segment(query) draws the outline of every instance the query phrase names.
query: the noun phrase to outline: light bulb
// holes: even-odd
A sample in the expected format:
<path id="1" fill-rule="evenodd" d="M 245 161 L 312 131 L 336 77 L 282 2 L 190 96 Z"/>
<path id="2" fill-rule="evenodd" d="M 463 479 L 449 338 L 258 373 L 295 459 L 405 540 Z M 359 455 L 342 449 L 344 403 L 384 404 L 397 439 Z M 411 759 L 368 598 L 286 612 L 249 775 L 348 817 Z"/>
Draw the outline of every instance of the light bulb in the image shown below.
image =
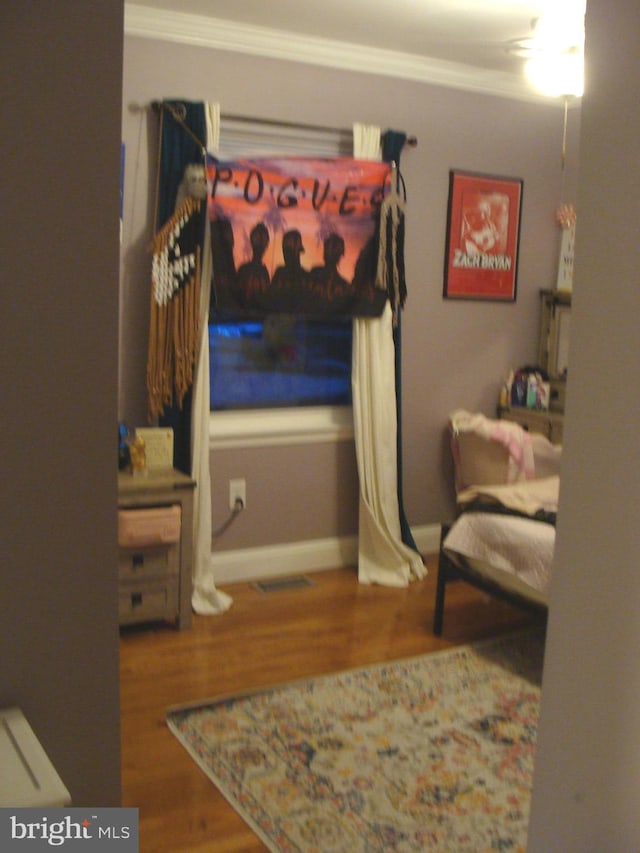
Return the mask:
<path id="1" fill-rule="evenodd" d="M 544 94 L 552 96 L 582 96 L 584 87 L 584 26 L 585 0 L 555 0 L 535 23 L 534 34 L 529 43 L 529 59 L 525 66 L 526 75 L 534 86 Z"/>
<path id="2" fill-rule="evenodd" d="M 525 64 L 525 71 L 532 84 L 542 93 L 553 97 L 566 96 L 582 97 L 584 87 L 584 59 L 581 52 L 567 52 L 563 53 L 537 53 Z"/>

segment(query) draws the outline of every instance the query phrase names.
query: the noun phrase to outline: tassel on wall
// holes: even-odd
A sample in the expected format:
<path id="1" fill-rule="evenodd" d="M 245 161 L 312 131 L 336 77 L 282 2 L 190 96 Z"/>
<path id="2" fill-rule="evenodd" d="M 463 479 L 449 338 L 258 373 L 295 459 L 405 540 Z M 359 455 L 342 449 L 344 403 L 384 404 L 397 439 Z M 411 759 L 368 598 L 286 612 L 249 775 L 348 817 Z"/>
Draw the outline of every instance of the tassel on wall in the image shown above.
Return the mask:
<path id="1" fill-rule="evenodd" d="M 167 412 L 183 410 L 186 395 L 193 383 L 199 338 L 200 268 L 207 190 L 205 167 L 206 150 L 201 140 L 204 130 L 202 104 L 163 101 L 156 105 L 160 114 L 158 130 L 158 158 L 155 193 L 154 232 L 150 249 L 153 254 L 151 278 L 150 322 L 147 373 L 148 414 L 150 423 L 167 416 Z"/>
<path id="2" fill-rule="evenodd" d="M 403 180 L 394 161 L 391 172 L 391 190 L 384 198 L 380 209 L 379 220 L 380 224 L 376 286 L 387 291 L 393 312 L 393 325 L 397 324 L 398 314 L 405 302 L 407 294 L 404 261 L 404 242 L 406 193 Z"/>
<path id="3" fill-rule="evenodd" d="M 197 352 L 200 296 L 200 245 L 202 221 L 201 214 L 203 201 L 188 195 L 179 205 L 174 214 L 154 237 L 153 250 L 149 346 L 147 370 L 147 389 L 150 420 L 156 419 L 174 399 L 180 409 L 186 393 L 192 383 Z"/>

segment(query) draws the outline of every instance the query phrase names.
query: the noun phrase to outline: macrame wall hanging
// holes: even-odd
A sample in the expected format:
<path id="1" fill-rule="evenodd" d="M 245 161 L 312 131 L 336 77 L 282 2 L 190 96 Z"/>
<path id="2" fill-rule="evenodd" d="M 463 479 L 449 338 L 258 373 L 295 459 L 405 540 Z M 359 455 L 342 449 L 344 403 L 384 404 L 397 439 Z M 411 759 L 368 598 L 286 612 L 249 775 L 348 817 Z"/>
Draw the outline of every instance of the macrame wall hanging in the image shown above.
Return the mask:
<path id="1" fill-rule="evenodd" d="M 198 337 L 198 322 L 200 295 L 200 279 L 201 201 L 188 196 L 180 205 L 173 216 L 154 237 L 153 247 L 149 353 L 147 371 L 147 382 L 150 418 L 156 418 L 174 398 L 181 409 L 187 389 L 192 385 Z"/>
<path id="2" fill-rule="evenodd" d="M 393 313 L 393 326 L 397 325 L 399 312 L 404 306 L 407 295 L 404 256 L 406 186 L 395 162 L 392 162 L 391 179 L 391 188 L 389 193 L 385 195 L 380 210 L 380 221 L 376 286 L 387 291 Z"/>
<path id="3" fill-rule="evenodd" d="M 162 414 L 165 407 L 175 404 L 181 409 L 187 392 L 193 382 L 199 334 L 201 245 L 203 236 L 203 215 L 207 189 L 204 164 L 188 164 L 185 169 L 183 179 L 178 189 L 174 212 L 155 235 L 152 242 L 152 271 L 149 344 L 147 368 L 147 384 L 149 417 L 152 421 Z M 174 116 L 190 134 L 189 128 Z M 161 113 L 161 128 L 164 113 L 164 109 Z"/>

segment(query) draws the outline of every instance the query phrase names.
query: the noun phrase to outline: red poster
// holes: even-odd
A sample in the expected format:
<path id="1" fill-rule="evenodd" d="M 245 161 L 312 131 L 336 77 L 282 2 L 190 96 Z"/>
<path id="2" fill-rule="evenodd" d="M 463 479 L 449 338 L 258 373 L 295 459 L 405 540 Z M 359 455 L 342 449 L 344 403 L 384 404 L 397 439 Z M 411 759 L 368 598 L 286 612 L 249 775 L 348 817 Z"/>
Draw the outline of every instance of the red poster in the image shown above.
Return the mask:
<path id="1" fill-rule="evenodd" d="M 448 298 L 516 301 L 518 254 L 523 182 L 517 179 L 461 172 L 451 170 L 450 175 L 443 297 Z"/>

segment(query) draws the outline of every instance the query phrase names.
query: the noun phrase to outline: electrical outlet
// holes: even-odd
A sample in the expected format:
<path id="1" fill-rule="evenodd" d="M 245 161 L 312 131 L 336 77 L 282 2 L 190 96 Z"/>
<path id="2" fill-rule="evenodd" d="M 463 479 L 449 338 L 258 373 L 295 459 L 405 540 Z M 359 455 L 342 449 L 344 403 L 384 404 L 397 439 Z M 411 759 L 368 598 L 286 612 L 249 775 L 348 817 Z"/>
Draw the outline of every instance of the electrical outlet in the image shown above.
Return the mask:
<path id="1" fill-rule="evenodd" d="M 238 479 L 233 479 L 229 480 L 229 506 L 230 510 L 236 509 L 236 501 L 241 500 L 244 508 L 246 508 L 246 481 L 243 477 Z"/>

